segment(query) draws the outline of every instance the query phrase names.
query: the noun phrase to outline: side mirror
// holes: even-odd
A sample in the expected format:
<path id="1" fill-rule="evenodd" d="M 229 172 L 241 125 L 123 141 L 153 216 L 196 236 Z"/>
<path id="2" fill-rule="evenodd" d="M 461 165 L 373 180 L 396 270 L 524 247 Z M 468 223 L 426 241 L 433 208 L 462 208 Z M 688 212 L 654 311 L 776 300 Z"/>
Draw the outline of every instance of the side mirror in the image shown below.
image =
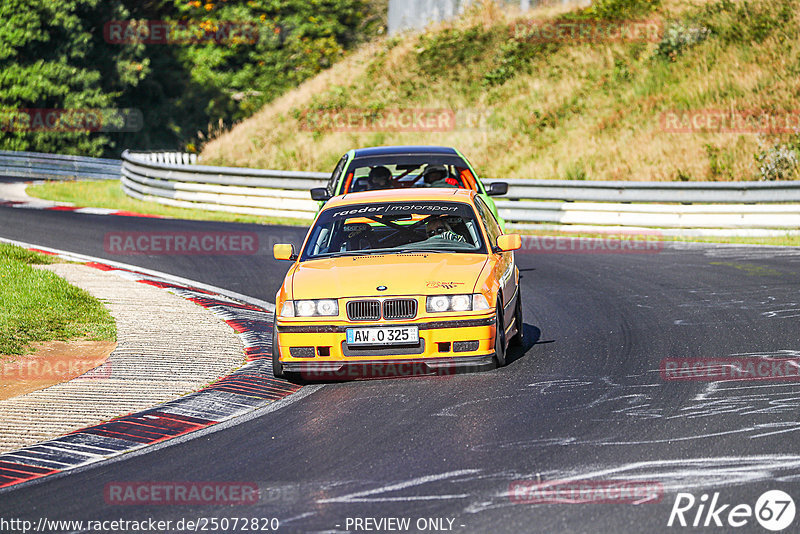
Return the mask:
<path id="1" fill-rule="evenodd" d="M 331 197 L 327 189 L 328 188 L 314 188 L 310 190 L 311 198 L 316 201 L 328 201 Z"/>
<path id="2" fill-rule="evenodd" d="M 273 247 L 273 255 L 276 260 L 293 260 L 297 258 L 292 244 L 275 244 Z"/>
<path id="3" fill-rule="evenodd" d="M 521 248 L 521 236 L 518 234 L 505 234 L 497 237 L 497 247 L 500 251 L 505 252 L 516 250 Z"/>
<path id="4" fill-rule="evenodd" d="M 498 196 L 505 195 L 508 191 L 509 185 L 505 182 L 491 182 L 486 190 L 488 196 Z"/>

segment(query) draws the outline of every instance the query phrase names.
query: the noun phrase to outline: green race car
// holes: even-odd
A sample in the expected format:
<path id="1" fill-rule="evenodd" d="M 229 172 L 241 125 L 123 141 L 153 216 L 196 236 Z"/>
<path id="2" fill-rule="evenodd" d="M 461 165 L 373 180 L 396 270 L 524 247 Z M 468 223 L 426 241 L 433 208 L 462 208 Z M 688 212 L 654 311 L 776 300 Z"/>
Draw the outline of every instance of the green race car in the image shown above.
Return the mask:
<path id="1" fill-rule="evenodd" d="M 340 160 L 333 172 L 326 187 L 311 189 L 312 199 L 319 201 L 320 210 L 327 200 L 335 196 L 369 190 L 416 188 L 423 187 L 471 189 L 477 191 L 504 229 L 505 221 L 499 216 L 495 203 L 488 197 L 503 195 L 508 192 L 508 184 L 504 182 L 493 182 L 485 187 L 466 158 L 458 150 L 449 147 L 427 146 L 390 146 L 356 149 L 348 151 Z"/>

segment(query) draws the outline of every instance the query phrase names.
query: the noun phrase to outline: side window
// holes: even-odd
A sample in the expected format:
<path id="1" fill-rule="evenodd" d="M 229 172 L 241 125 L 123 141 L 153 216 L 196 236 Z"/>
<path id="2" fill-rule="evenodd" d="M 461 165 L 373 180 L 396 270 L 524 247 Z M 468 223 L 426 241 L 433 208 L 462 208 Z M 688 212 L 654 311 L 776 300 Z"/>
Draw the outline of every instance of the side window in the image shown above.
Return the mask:
<path id="1" fill-rule="evenodd" d="M 344 169 L 344 167 L 347 161 L 347 155 L 345 154 L 340 160 L 335 168 L 327 185 L 328 192 L 332 195 L 335 195 L 335 190 L 337 186 L 337 182 Z"/>
<path id="2" fill-rule="evenodd" d="M 475 203 L 485 226 L 490 240 L 490 246 L 493 248 L 496 244 L 497 238 L 503 233 L 491 211 L 485 203 L 479 196 L 475 196 Z"/>

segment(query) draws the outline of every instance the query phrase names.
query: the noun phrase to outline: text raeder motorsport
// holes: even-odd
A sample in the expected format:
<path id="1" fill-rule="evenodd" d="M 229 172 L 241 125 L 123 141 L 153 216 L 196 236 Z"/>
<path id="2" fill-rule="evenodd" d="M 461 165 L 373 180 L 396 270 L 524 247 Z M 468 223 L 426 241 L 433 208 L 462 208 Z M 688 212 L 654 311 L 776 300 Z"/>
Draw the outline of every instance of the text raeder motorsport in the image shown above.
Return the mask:
<path id="1" fill-rule="evenodd" d="M 357 215 L 385 213 L 397 211 L 416 213 L 451 212 L 459 210 L 459 205 L 429 204 L 393 204 L 389 205 L 366 206 L 343 210 L 335 213 L 330 217 L 334 218 Z"/>

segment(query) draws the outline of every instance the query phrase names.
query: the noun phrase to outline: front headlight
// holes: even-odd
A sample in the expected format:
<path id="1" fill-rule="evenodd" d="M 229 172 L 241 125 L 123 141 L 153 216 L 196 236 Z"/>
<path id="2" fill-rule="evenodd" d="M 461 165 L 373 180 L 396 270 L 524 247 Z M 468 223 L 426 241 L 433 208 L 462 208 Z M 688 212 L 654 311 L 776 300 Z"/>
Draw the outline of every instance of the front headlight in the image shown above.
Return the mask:
<path id="1" fill-rule="evenodd" d="M 461 295 L 437 295 L 427 297 L 426 304 L 427 313 L 453 312 L 486 310 L 490 309 L 486 300 L 482 294 L 463 294 Z"/>
<path id="2" fill-rule="evenodd" d="M 304 317 L 327 316 L 337 316 L 339 313 L 338 302 L 333 299 L 320 299 L 318 300 L 308 300 L 286 301 L 281 310 L 280 317 Z"/>

